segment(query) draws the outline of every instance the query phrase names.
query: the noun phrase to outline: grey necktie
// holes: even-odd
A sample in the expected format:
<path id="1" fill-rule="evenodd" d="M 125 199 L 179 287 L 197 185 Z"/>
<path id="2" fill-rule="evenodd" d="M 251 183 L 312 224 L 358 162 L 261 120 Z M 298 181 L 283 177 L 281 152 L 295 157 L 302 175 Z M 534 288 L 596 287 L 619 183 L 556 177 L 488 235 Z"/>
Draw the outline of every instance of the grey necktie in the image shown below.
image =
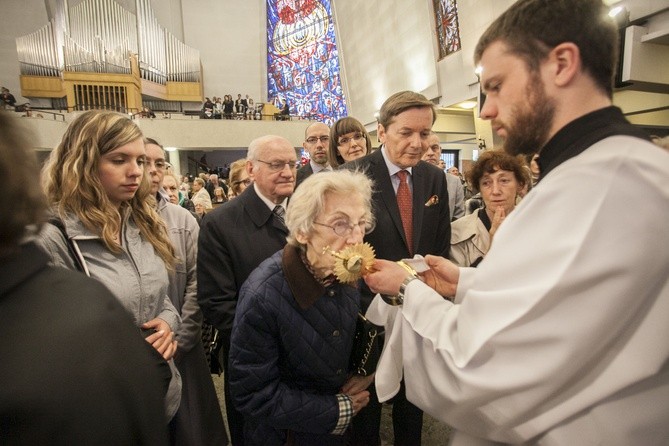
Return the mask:
<path id="1" fill-rule="evenodd" d="M 276 205 L 273 210 L 274 215 L 275 215 L 280 222 L 285 226 L 285 222 L 284 218 L 285 214 L 285 210 L 283 206 L 279 205 Z"/>

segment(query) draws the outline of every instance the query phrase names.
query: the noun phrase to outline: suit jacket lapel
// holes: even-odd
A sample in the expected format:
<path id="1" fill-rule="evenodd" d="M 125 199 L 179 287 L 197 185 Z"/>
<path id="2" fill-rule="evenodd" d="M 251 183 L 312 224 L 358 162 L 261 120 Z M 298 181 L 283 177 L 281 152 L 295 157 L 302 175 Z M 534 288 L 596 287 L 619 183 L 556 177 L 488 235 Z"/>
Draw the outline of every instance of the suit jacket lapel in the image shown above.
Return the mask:
<path id="1" fill-rule="evenodd" d="M 413 191 L 412 195 L 413 213 L 413 233 L 414 253 L 418 250 L 419 243 L 424 214 L 425 201 L 427 200 L 426 195 L 426 180 L 424 167 L 420 161 L 412 170 L 412 181 Z"/>
<path id="2" fill-rule="evenodd" d="M 286 235 L 288 230 L 278 219 L 274 218 L 274 214 L 256 193 L 254 187 L 250 185 L 238 199 L 244 199 L 244 206 L 252 221 L 257 227 L 261 227 L 268 223 L 269 218 L 272 220 L 272 226 Z"/>

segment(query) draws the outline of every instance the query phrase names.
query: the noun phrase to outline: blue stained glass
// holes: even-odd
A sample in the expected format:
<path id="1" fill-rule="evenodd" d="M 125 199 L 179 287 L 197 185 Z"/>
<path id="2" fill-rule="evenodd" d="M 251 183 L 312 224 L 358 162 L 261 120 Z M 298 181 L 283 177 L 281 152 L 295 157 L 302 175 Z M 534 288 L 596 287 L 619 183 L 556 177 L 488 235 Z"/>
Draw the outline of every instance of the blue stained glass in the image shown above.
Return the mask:
<path id="1" fill-rule="evenodd" d="M 324 122 L 331 125 L 338 119 L 347 115 L 347 106 L 341 83 L 338 55 L 330 0 L 267 0 L 267 33 L 268 99 L 279 108 L 287 99 L 291 115 Z"/>

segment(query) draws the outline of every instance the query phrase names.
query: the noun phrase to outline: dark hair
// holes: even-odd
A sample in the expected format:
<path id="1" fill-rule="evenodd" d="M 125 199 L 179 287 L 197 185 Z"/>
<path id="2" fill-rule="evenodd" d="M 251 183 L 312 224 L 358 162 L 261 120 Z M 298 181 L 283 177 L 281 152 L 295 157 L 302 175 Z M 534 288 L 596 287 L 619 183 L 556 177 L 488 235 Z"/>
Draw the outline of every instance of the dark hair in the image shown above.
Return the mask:
<path id="1" fill-rule="evenodd" d="M 2 209 L 0 213 L 0 258 L 15 251 L 27 231 L 27 227 L 34 224 L 38 230 L 45 217 L 46 201 L 38 180 L 39 169 L 34 151 L 21 131 L 15 120 L 4 112 L 0 112 L 0 125 L 3 135 L 0 139 L 0 178 L 3 178 Z"/>
<path id="2" fill-rule="evenodd" d="M 524 168 L 524 163 L 520 157 L 513 156 L 501 150 L 485 150 L 479 157 L 467 174 L 467 178 L 472 187 L 480 192 L 479 185 L 482 178 L 485 174 L 491 174 L 499 170 L 501 170 L 513 172 L 515 178 L 521 187 L 527 184 L 527 174 Z"/>
<path id="3" fill-rule="evenodd" d="M 401 91 L 390 96 L 382 105 L 379 114 L 378 123 L 382 125 L 386 129 L 393 121 L 394 117 L 411 108 L 429 108 L 432 112 L 432 122 L 436 121 L 436 110 L 434 104 L 423 95 L 412 91 Z"/>
<path id="4" fill-rule="evenodd" d="M 328 164 L 334 168 L 335 168 L 345 163 L 338 150 L 338 140 L 341 136 L 349 133 L 358 132 L 362 133 L 366 139 L 366 154 L 371 153 L 372 147 L 372 143 L 367 131 L 360 121 L 352 117 L 343 117 L 335 122 L 331 128 L 330 133 L 328 153 Z"/>
<path id="5" fill-rule="evenodd" d="M 497 41 L 502 41 L 509 47 L 511 52 L 524 60 L 532 71 L 537 71 L 541 62 L 553 48 L 562 43 L 571 42 L 578 46 L 583 69 L 589 73 L 599 87 L 610 96 L 612 95 L 614 72 L 618 56 L 618 42 L 616 26 L 608 16 L 608 10 L 601 0 L 519 0 L 493 22 L 480 38 L 475 50 L 475 60 L 477 64 L 488 46 Z"/>
<path id="6" fill-rule="evenodd" d="M 155 145 L 159 147 L 163 150 L 163 153 L 165 153 L 165 150 L 163 146 L 158 142 L 154 139 L 149 137 L 145 137 L 144 139 L 144 143 L 145 145 L 150 144 Z"/>

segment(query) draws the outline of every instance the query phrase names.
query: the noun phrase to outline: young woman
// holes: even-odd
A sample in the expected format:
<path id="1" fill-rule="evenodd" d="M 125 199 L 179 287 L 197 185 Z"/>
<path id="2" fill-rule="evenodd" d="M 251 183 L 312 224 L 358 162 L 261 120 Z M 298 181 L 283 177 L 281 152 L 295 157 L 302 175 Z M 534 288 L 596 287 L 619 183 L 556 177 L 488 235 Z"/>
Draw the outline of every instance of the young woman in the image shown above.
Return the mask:
<path id="1" fill-rule="evenodd" d="M 141 130 L 127 116 L 106 111 L 89 111 L 81 115 L 71 123 L 57 148 L 51 154 L 41 174 L 48 200 L 59 223 L 54 220 L 44 228 L 40 236 L 41 244 L 56 265 L 80 270 L 103 283 L 114 294 L 133 317 L 138 331 L 170 365 L 171 377 L 165 403 L 168 418 L 172 417 L 178 408 L 181 395 L 181 379 L 172 359 L 177 347 L 173 332 L 179 327 L 180 318 L 168 295 L 168 269 L 173 269 L 177 261 L 164 224 L 155 210 L 155 198 L 151 196 L 151 187 L 145 171 L 145 149 Z M 104 336 L 104 327 L 100 327 Z"/>
<path id="2" fill-rule="evenodd" d="M 214 195 L 212 198 L 212 204 L 220 204 L 226 202 L 228 199 L 223 188 L 219 186 L 214 189 Z"/>

